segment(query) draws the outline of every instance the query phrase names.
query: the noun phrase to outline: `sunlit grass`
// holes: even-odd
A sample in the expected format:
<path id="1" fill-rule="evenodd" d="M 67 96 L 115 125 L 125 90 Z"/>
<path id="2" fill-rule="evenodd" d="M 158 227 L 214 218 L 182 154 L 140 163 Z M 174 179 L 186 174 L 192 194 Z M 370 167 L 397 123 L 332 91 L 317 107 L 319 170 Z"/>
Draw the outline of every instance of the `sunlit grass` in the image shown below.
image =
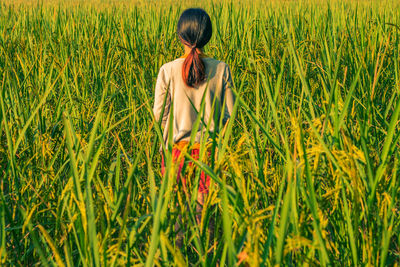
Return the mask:
<path id="1" fill-rule="evenodd" d="M 196 224 L 196 189 L 190 198 L 177 190 L 169 145 L 163 147 L 168 168 L 165 177 L 160 176 L 160 152 L 161 130 L 151 113 L 156 75 L 161 65 L 182 55 L 183 50 L 175 34 L 176 22 L 182 10 L 191 4 L 155 3 L 147 5 L 133 1 L 113 2 L 108 1 L 72 2 L 7 1 L 0 5 L 0 166 L 0 260 L 2 265 L 110 266 L 131 265 L 185 265 L 189 263 L 203 266 L 245 264 L 252 266 L 281 264 L 286 265 L 400 265 L 400 205 L 399 158 L 400 75 L 399 44 L 400 22 L 399 4 L 395 1 L 373 2 L 330 1 L 274 1 L 268 4 L 243 2 L 237 3 L 204 1 L 200 4 L 211 16 L 214 32 L 206 53 L 229 64 L 233 74 L 237 99 L 234 113 L 228 125 L 212 145 L 212 163 L 195 162 L 197 166 L 213 178 L 211 192 L 206 200 L 201 225 Z M 186 227 L 182 250 L 176 246 L 175 225 L 181 216 Z M 206 146 L 204 141 L 200 152 L 205 154 Z M 213 226 L 215 235 L 208 234 Z"/>

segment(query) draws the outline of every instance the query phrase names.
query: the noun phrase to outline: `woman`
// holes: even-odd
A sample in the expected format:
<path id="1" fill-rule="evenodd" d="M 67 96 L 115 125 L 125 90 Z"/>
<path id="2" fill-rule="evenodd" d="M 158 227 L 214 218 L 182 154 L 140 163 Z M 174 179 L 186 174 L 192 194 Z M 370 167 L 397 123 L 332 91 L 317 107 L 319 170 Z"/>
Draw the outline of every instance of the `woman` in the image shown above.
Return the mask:
<path id="1" fill-rule="evenodd" d="M 228 65 L 221 61 L 206 56 L 203 52 L 203 48 L 209 41 L 212 35 L 212 24 L 209 16 L 203 9 L 197 8 L 186 9 L 181 15 L 177 27 L 177 34 L 185 49 L 185 54 L 180 58 L 165 64 L 160 68 L 155 89 L 155 99 L 153 111 L 156 120 L 162 120 L 161 124 L 164 129 L 163 140 L 167 144 L 170 121 L 172 119 L 172 139 L 174 144 L 172 152 L 173 161 L 180 164 L 177 173 L 177 182 L 181 181 L 185 192 L 187 188 L 187 182 L 181 173 L 184 163 L 183 150 L 188 150 L 194 159 L 198 159 L 200 143 L 203 138 L 207 128 L 211 135 L 218 132 L 221 119 L 224 125 L 230 116 L 234 103 L 234 96 L 231 89 L 232 83 L 231 73 Z M 204 198 L 209 191 L 210 178 L 201 172 L 198 190 L 198 201 L 201 207 Z M 189 148 L 187 147 L 191 139 L 192 130 L 196 130 L 193 134 L 195 144 Z M 198 116 L 201 116 L 201 122 L 198 129 L 193 129 Z M 165 171 L 164 157 L 162 157 L 162 175 Z M 204 110 L 200 113 L 202 101 L 204 101 Z"/>

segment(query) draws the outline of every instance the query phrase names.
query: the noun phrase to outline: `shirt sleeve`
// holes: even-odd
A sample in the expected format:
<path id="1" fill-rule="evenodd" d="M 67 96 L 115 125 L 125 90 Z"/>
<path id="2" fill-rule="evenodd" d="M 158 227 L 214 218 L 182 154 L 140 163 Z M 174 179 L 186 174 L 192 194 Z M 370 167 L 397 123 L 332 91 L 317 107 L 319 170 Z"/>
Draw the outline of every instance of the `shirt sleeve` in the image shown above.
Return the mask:
<path id="1" fill-rule="evenodd" d="M 226 65 L 224 73 L 224 78 L 223 85 L 224 85 L 223 89 L 222 104 L 225 104 L 224 111 L 224 123 L 230 118 L 233 108 L 235 100 L 235 97 L 232 90 L 233 84 L 232 77 L 230 69 L 228 65 Z"/>
<path id="2" fill-rule="evenodd" d="M 161 118 L 160 118 L 162 113 L 162 119 L 161 126 L 164 128 L 169 114 L 170 103 L 171 101 L 171 96 L 169 90 L 169 81 L 166 74 L 165 69 L 161 66 L 157 79 L 155 89 L 155 97 L 153 109 L 153 113 L 156 121 L 158 122 Z M 164 113 L 162 109 L 162 107 L 163 109 L 164 100 L 165 102 Z"/>

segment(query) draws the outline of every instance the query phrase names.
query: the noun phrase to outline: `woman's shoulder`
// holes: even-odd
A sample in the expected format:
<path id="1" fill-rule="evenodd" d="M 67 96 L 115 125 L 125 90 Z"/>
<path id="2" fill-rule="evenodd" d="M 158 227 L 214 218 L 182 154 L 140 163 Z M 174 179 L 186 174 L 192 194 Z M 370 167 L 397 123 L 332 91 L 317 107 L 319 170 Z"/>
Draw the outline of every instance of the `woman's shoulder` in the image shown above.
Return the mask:
<path id="1" fill-rule="evenodd" d="M 207 57 L 203 57 L 205 58 L 201 58 L 204 60 L 215 65 L 227 66 L 227 65 L 224 61 L 216 59 L 217 58 Z"/>
<path id="2" fill-rule="evenodd" d="M 182 65 L 183 61 L 184 63 L 184 58 L 178 58 L 176 59 L 163 64 L 160 68 L 159 72 L 162 72 L 171 73 L 172 70 Z"/>
<path id="3" fill-rule="evenodd" d="M 229 71 L 229 65 L 223 61 L 207 56 L 203 57 L 202 58 L 202 59 L 206 66 L 210 69 L 214 69 L 218 72 L 224 72 Z M 178 58 L 163 64 L 160 69 L 160 72 L 165 72 L 169 74 L 173 72 L 177 68 L 181 68 L 185 58 L 181 57 L 179 58 Z"/>
<path id="4" fill-rule="evenodd" d="M 173 60 L 163 64 L 160 68 L 160 70 L 167 70 L 169 69 L 178 63 L 179 59 L 180 58 Z"/>
<path id="5" fill-rule="evenodd" d="M 224 62 L 224 61 L 209 57 L 204 57 L 206 58 L 203 58 L 205 64 L 209 71 L 216 73 L 219 73 L 225 76 L 226 74 L 226 73 L 230 72 L 230 69 L 228 64 Z"/>

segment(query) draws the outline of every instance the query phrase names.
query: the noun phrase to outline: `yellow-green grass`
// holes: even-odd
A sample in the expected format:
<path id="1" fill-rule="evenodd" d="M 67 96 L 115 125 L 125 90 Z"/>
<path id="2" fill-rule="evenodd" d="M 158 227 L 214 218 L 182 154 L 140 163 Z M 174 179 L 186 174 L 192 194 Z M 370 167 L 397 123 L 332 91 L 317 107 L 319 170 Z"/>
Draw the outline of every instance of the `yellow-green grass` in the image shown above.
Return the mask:
<path id="1" fill-rule="evenodd" d="M 76 2 L 70 1 L 6 1 L 0 7 L 0 257 L 1 265 L 85 266 L 158 265 L 266 265 L 400 265 L 400 195 L 399 168 L 400 62 L 399 58 L 400 8 L 398 1 L 311 1 L 233 2 L 205 1 L 177 4 L 173 2 L 103 1 Z M 175 167 L 171 162 L 171 140 L 163 149 L 168 169 L 163 177 L 160 171 L 161 128 L 152 115 L 155 79 L 161 65 L 182 55 L 183 51 L 175 33 L 177 19 L 184 8 L 192 5 L 201 6 L 210 14 L 214 31 L 205 53 L 229 64 L 233 75 L 237 100 L 231 119 L 219 136 L 208 135 L 216 141 L 210 145 L 214 160 L 196 161 L 197 166 L 212 177 L 211 191 L 206 201 L 201 224 L 196 223 L 196 190 L 191 190 L 191 198 L 176 189 Z M 175 224 L 181 216 L 185 228 L 182 249 L 176 246 Z M 197 187 L 200 174 L 198 170 L 193 183 Z M 206 144 L 202 141 L 201 154 L 206 154 Z M 210 238 L 208 232 L 213 226 L 215 235 Z M 201 127 L 201 116 L 194 127 Z"/>

